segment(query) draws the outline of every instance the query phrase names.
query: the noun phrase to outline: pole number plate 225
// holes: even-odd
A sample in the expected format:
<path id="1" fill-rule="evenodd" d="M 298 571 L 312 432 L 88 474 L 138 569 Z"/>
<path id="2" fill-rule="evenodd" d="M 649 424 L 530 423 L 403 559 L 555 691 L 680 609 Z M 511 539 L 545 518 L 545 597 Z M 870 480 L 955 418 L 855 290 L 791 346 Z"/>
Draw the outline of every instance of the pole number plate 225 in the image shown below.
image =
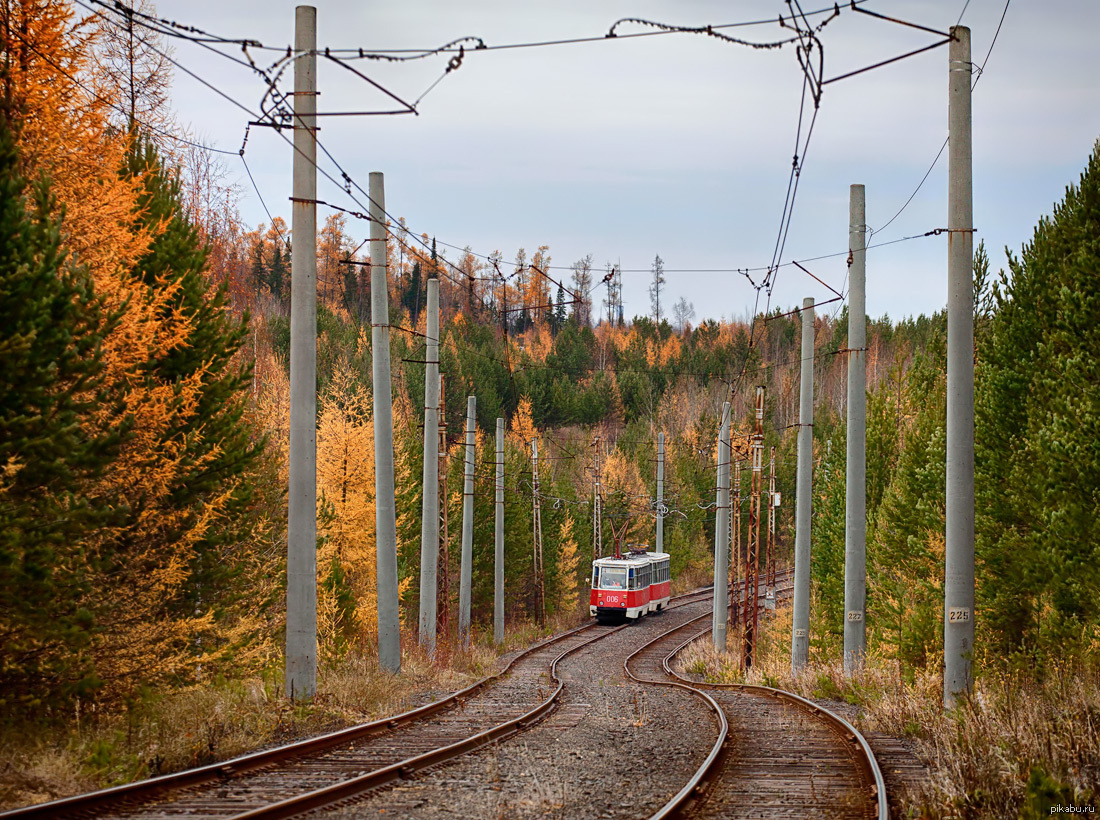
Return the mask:
<path id="1" fill-rule="evenodd" d="M 970 621 L 970 609 L 965 607 L 951 607 L 948 611 L 948 619 L 949 623 L 964 623 Z"/>

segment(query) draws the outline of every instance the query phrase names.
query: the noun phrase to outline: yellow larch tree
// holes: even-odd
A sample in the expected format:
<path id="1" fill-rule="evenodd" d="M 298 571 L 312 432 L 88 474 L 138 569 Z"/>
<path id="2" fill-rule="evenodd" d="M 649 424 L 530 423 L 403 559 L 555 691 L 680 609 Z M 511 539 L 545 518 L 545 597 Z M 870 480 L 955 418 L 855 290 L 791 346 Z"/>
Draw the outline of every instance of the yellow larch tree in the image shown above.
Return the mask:
<path id="1" fill-rule="evenodd" d="M 374 442 L 372 422 L 372 398 L 346 365 L 340 365 L 320 406 L 317 445 L 317 479 L 321 544 L 317 558 L 318 580 L 318 645 L 322 657 L 333 660 L 352 642 L 365 640 L 373 633 L 376 622 L 376 557 L 374 479 Z"/>
<path id="2" fill-rule="evenodd" d="M 526 396 L 521 396 L 518 407 L 511 421 L 509 436 L 514 443 L 522 449 L 527 450 L 532 439 L 538 438 L 538 431 L 533 422 L 531 400 Z"/>
<path id="3" fill-rule="evenodd" d="M 556 608 L 560 610 L 570 611 L 578 606 L 578 572 L 579 562 L 578 547 L 574 534 L 575 521 L 571 515 L 565 514 L 559 532 L 558 560 L 557 564 L 558 578 Z"/>

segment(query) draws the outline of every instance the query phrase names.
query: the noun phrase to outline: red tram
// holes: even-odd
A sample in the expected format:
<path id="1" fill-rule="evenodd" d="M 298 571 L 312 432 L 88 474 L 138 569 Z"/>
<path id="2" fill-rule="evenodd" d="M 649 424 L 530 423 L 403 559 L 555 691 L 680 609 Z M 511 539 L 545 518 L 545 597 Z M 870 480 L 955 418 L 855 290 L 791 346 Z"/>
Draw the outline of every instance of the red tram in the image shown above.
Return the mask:
<path id="1" fill-rule="evenodd" d="M 668 553 L 649 553 L 644 550 L 631 550 L 626 554 L 594 560 L 593 565 L 590 604 L 590 614 L 600 622 L 621 621 L 625 619 L 635 620 L 649 612 L 656 612 L 666 608 L 670 598 L 670 563 Z"/>

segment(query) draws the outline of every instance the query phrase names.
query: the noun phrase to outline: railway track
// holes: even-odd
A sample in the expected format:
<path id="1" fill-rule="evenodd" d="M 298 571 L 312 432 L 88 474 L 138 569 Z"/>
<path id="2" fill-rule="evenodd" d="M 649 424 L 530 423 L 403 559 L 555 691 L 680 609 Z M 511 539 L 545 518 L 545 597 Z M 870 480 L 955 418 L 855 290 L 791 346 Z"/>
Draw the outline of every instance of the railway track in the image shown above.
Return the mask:
<path id="1" fill-rule="evenodd" d="M 763 686 L 701 683 L 674 673 L 670 661 L 688 645 L 710 633 L 710 627 L 683 637 L 708 616 L 702 616 L 662 635 L 634 653 L 626 661 L 627 673 L 636 680 L 691 688 L 721 711 L 726 729 L 696 773 L 675 798 L 660 809 L 650 820 L 669 818 L 821 818 L 889 820 L 889 809 L 883 775 L 866 739 L 843 718 L 795 694 Z"/>
<path id="2" fill-rule="evenodd" d="M 547 640 L 515 656 L 502 671 L 448 697 L 402 714 L 304 741 L 196 769 L 4 813 L 2 818 L 78 817 L 143 818 L 205 817 L 248 818 L 287 817 L 337 803 L 515 734 L 553 711 L 564 686 L 555 674 L 558 661 L 585 646 L 625 628 L 587 624 Z M 711 590 L 699 590 L 675 597 L 673 608 L 707 599 Z"/>

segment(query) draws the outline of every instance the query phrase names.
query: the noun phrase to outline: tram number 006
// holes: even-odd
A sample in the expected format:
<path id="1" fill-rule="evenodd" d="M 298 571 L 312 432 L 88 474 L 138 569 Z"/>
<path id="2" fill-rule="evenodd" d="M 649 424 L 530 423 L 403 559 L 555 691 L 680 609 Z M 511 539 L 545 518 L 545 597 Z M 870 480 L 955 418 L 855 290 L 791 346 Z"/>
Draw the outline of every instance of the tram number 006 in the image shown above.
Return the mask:
<path id="1" fill-rule="evenodd" d="M 847 620 L 854 622 L 863 621 L 863 611 L 849 611 L 847 614 Z"/>
<path id="2" fill-rule="evenodd" d="M 613 596 L 607 595 L 604 600 L 608 603 L 619 603 L 619 596 Z"/>
<path id="3" fill-rule="evenodd" d="M 948 617 L 949 623 L 964 623 L 970 621 L 970 609 L 963 607 L 951 607 L 948 611 Z"/>

